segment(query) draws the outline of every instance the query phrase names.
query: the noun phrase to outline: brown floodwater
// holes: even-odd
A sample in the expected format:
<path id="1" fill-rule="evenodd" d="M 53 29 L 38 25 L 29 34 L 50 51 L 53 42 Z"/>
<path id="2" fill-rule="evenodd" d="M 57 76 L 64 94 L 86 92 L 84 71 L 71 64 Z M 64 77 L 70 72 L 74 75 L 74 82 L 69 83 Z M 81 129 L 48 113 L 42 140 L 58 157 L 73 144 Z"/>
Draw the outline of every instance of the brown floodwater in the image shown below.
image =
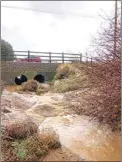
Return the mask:
<path id="1" fill-rule="evenodd" d="M 121 160 L 121 156 L 120 151 L 121 151 L 120 144 L 120 133 L 114 133 L 110 131 L 107 127 L 99 125 L 98 123 L 90 121 L 87 117 L 83 116 L 78 116 L 66 115 L 68 116 L 64 116 L 52 117 L 48 118 L 39 126 L 40 130 L 45 127 L 52 127 L 56 132 L 59 136 L 60 141 L 62 145 L 69 149 L 74 153 L 80 157 L 87 160 L 96 161 L 119 161 Z"/>

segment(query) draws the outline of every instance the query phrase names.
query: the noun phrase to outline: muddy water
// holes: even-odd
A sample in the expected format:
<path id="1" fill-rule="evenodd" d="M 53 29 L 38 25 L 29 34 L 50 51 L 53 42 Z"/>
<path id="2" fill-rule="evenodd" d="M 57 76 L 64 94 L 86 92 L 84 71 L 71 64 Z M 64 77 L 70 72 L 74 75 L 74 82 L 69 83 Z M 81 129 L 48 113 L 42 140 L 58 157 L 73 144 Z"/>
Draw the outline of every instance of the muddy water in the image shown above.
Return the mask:
<path id="1" fill-rule="evenodd" d="M 80 157 L 87 160 L 100 161 L 120 161 L 120 134 L 118 133 L 112 133 L 107 127 L 103 127 L 94 122 L 89 121 L 87 117 L 82 116 L 78 116 L 66 115 L 68 116 L 64 116 L 52 117 L 48 118 L 41 124 L 39 128 L 40 130 L 45 127 L 52 127 L 59 135 L 60 140 L 62 145 L 69 149 L 74 153 Z"/>
<path id="2" fill-rule="evenodd" d="M 82 116 L 70 115 L 64 116 L 58 115 L 62 113 L 57 113 L 58 116 L 54 117 L 47 117 L 50 115 L 46 115 L 46 117 L 44 117 L 41 112 L 40 114 L 33 111 L 31 112 L 29 108 L 28 114 L 26 108 L 27 106 L 27 110 L 30 106 L 32 111 L 34 107 L 35 107 L 41 104 L 42 102 L 49 105 L 51 104 L 55 107 L 54 111 L 59 112 L 59 108 L 60 109 L 64 112 L 65 108 L 64 109 L 58 105 L 57 108 L 54 103 L 58 102 L 62 100 L 62 96 L 60 95 L 59 94 L 57 99 L 57 93 L 56 95 L 48 94 L 45 96 L 36 96 L 33 94 L 26 94 L 10 93 L 6 91 L 3 92 L 2 98 L 3 102 L 7 103 L 6 99 L 11 102 L 11 107 L 14 111 L 17 108 L 21 109 L 26 112 L 26 114 L 31 116 L 35 121 L 40 124 L 41 123 L 40 127 L 39 125 L 40 130 L 44 127 L 52 127 L 59 135 L 60 140 L 62 145 L 67 148 L 73 153 L 84 159 L 88 160 L 89 161 L 120 161 L 120 134 L 118 133 L 112 133 L 107 127 L 103 127 L 94 122 L 88 121 L 90 120 L 86 117 Z M 7 106 L 9 109 L 10 107 L 9 102 Z M 49 110 L 45 113 L 50 114 Z M 37 108 L 41 109 L 41 106 Z M 15 116 L 14 112 L 12 116 Z M 23 102 L 24 106 L 21 104 Z M 20 117 L 20 116 L 18 113 L 18 117 Z M 24 116 L 23 116 L 20 118 L 24 118 Z M 44 108 L 42 107 L 42 109 L 46 109 Z"/>

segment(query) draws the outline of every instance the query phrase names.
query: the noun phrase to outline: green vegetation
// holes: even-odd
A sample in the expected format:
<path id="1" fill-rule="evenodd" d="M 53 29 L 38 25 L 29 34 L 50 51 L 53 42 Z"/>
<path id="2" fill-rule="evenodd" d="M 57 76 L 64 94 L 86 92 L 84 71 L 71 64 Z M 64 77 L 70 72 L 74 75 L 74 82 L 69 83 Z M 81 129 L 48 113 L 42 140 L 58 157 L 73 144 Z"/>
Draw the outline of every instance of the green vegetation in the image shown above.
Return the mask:
<path id="1" fill-rule="evenodd" d="M 13 49 L 11 45 L 12 44 L 10 44 L 4 40 L 2 38 L 1 40 L 1 61 L 13 61 L 15 58 Z"/>

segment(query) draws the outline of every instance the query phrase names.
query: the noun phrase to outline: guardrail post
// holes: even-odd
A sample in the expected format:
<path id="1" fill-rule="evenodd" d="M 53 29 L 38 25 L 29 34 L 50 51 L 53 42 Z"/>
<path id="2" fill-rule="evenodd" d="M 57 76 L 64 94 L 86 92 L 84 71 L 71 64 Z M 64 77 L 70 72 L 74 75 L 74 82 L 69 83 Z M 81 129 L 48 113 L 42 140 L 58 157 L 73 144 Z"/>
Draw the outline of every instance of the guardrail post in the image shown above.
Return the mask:
<path id="1" fill-rule="evenodd" d="M 28 61 L 29 63 L 30 55 L 30 51 L 28 49 Z"/>
<path id="2" fill-rule="evenodd" d="M 49 61 L 51 64 L 51 52 L 49 52 Z"/>
<path id="3" fill-rule="evenodd" d="M 64 53 L 62 51 L 62 62 L 64 65 Z"/>

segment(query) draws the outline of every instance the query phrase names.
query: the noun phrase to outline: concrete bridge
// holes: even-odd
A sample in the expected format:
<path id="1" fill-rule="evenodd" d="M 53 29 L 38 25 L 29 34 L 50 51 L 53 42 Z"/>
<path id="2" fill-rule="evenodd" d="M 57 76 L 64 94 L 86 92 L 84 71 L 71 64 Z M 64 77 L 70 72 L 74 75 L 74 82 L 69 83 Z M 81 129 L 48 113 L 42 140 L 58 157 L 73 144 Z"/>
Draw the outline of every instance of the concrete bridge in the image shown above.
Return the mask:
<path id="1" fill-rule="evenodd" d="M 41 73 L 45 75 L 46 80 L 50 80 L 53 79 L 54 76 L 57 68 L 60 64 L 58 63 L 40 63 L 24 62 L 1 62 L 1 80 L 2 80 L 8 83 L 9 84 L 14 84 L 14 80 L 15 76 L 17 76 L 21 74 L 27 75 L 26 76 L 30 79 L 32 79 L 37 73 Z"/>

